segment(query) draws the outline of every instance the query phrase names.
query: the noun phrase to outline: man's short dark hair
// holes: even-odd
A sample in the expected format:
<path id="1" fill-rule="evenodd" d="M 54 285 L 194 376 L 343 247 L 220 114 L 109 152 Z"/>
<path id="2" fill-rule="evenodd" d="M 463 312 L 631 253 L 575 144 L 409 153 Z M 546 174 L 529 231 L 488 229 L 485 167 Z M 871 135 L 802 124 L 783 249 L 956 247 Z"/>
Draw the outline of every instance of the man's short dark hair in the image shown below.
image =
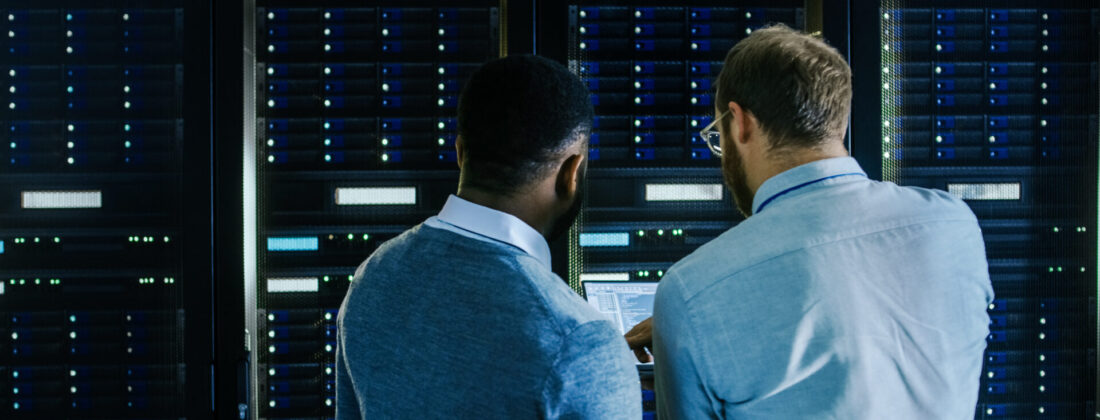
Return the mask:
<path id="1" fill-rule="evenodd" d="M 721 110 L 725 110 L 729 101 L 737 102 L 741 107 L 754 115 L 762 129 L 770 137 L 772 150 L 794 147 L 815 147 L 832 138 L 842 136 L 848 120 L 852 94 L 850 67 L 836 50 L 820 39 L 801 33 L 780 24 L 755 31 L 730 50 L 716 82 L 717 91 L 716 106 Z"/>
<path id="2" fill-rule="evenodd" d="M 592 128 L 594 113 L 589 91 L 580 79 L 559 63 L 533 55 L 517 55 L 491 61 L 481 66 L 466 83 L 458 102 L 458 132 L 464 142 L 463 184 L 499 194 L 511 195 L 545 174 L 553 158 L 577 141 L 587 140 Z"/>

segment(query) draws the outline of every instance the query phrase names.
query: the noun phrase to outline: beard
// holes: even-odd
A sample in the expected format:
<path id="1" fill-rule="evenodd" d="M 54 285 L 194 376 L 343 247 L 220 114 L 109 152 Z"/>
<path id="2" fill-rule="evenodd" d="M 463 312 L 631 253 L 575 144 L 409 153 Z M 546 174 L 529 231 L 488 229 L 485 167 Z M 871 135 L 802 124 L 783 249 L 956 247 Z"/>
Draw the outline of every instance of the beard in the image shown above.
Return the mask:
<path id="1" fill-rule="evenodd" d="M 747 179 L 742 157 L 736 147 L 728 147 L 728 153 L 724 150 L 722 159 L 723 175 L 726 186 L 731 191 L 735 205 L 742 215 L 746 218 L 750 217 L 753 212 L 752 206 L 754 197 L 747 184 Z"/>

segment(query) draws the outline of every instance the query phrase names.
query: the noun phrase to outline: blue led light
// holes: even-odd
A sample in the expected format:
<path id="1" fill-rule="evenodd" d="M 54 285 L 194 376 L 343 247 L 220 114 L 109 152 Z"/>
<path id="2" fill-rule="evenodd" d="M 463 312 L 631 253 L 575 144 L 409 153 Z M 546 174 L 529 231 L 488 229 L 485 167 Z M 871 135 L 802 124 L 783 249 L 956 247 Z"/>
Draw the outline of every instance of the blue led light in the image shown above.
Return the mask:
<path id="1" fill-rule="evenodd" d="M 0 240 L 0 254 L 3 254 L 4 252 L 4 241 L 2 240 Z"/>
<path id="2" fill-rule="evenodd" d="M 319 241 L 317 237 L 268 237 L 267 242 L 267 247 L 268 251 L 317 251 L 319 248 Z"/>
<path id="3" fill-rule="evenodd" d="M 630 234 L 623 232 L 614 232 L 612 233 L 581 233 L 579 236 L 579 245 L 582 247 L 618 247 L 630 245 Z"/>

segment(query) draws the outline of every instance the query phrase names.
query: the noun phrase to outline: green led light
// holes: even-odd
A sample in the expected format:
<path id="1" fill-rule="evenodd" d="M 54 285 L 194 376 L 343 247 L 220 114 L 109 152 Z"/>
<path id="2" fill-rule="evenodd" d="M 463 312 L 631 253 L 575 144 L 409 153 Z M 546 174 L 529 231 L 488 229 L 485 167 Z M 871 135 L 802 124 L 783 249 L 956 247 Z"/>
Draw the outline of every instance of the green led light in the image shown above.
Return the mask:
<path id="1" fill-rule="evenodd" d="M 60 238 L 58 237 L 54 237 L 53 239 L 54 243 L 58 243 L 60 242 Z"/>
<path id="2" fill-rule="evenodd" d="M 664 230 L 663 229 L 659 229 L 657 232 L 658 235 L 661 236 L 664 234 Z"/>
<path id="3" fill-rule="evenodd" d="M 643 230 L 638 230 L 637 232 L 637 236 L 642 237 L 645 235 L 645 231 Z"/>
<path id="4" fill-rule="evenodd" d="M 323 276 L 323 281 L 325 282 L 329 282 L 330 280 L 330 276 L 329 276 L 325 275 L 327 276 Z"/>
<path id="5" fill-rule="evenodd" d="M 365 241 L 369 239 L 369 234 L 363 234 L 361 239 Z"/>
<path id="6" fill-rule="evenodd" d="M 350 240 L 354 240 L 354 235 L 350 233 L 347 235 L 347 239 Z"/>

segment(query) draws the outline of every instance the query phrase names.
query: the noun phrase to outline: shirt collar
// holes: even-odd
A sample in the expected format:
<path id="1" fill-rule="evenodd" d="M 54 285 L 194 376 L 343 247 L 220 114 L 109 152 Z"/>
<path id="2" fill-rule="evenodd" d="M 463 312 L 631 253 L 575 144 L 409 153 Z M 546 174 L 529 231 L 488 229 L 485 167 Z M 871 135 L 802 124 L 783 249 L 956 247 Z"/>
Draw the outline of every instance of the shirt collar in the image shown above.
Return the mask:
<path id="1" fill-rule="evenodd" d="M 855 159 L 850 157 L 839 157 L 820 160 L 801 165 L 783 172 L 765 181 L 756 192 L 753 202 L 753 214 L 759 213 L 782 197 L 790 195 L 799 189 L 820 182 L 840 177 L 855 176 L 867 177 Z"/>
<path id="2" fill-rule="evenodd" d="M 438 220 L 491 241 L 498 241 L 518 248 L 541 262 L 549 269 L 551 265 L 551 257 L 549 245 L 544 237 L 528 224 L 513 215 L 486 207 L 463 199 L 455 195 L 450 195 L 437 217 Z"/>

